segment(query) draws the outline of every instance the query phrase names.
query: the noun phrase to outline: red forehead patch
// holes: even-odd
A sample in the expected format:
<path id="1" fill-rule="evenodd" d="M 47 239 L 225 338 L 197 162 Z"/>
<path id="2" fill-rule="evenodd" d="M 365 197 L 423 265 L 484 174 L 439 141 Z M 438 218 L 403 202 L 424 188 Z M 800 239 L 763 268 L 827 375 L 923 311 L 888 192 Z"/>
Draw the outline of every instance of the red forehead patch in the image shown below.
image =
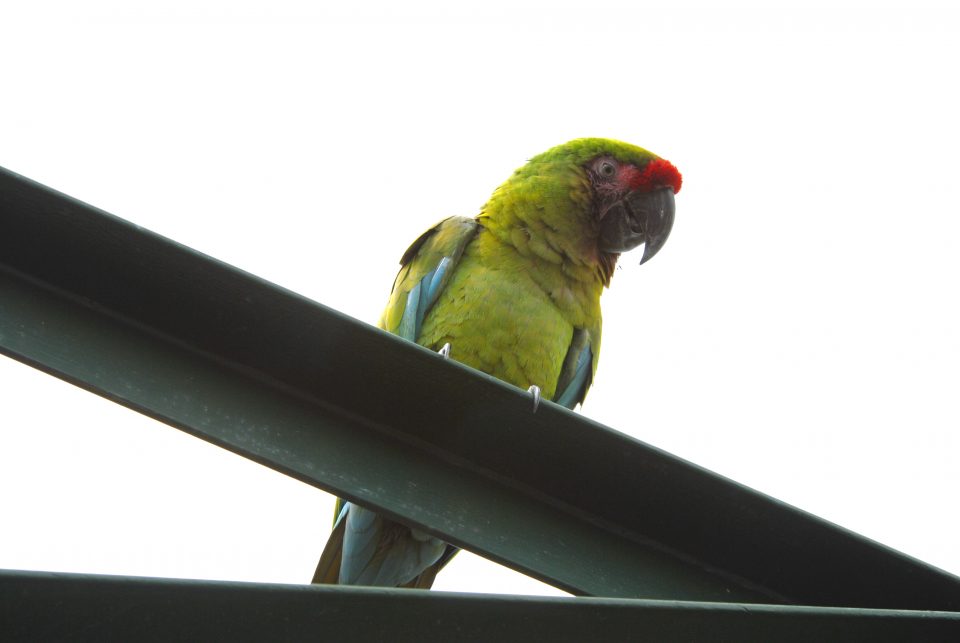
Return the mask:
<path id="1" fill-rule="evenodd" d="M 631 166 L 622 166 L 619 179 L 631 189 L 636 190 L 647 191 L 664 187 L 671 187 L 675 193 L 679 192 L 682 184 L 682 176 L 671 162 L 658 158 L 651 161 L 641 170 Z"/>

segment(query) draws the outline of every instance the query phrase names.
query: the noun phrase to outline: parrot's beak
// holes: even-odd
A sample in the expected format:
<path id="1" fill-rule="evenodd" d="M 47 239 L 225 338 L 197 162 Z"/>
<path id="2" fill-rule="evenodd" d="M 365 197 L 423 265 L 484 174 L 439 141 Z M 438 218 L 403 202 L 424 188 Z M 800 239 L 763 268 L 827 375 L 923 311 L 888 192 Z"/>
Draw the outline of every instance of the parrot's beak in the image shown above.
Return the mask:
<path id="1" fill-rule="evenodd" d="M 644 252 L 640 263 L 643 264 L 657 254 L 667 240 L 674 221 L 675 207 L 673 188 L 663 188 L 648 192 L 633 191 L 609 208 L 603 216 L 600 224 L 599 249 L 609 253 L 620 253 L 628 251 L 644 243 Z"/>

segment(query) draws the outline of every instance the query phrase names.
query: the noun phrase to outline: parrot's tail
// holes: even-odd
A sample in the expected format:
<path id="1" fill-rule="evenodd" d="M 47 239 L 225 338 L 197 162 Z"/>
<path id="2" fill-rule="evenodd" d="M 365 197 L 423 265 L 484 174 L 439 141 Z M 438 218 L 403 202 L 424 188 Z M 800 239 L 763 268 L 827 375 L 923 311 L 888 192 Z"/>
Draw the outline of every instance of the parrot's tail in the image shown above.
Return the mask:
<path id="1" fill-rule="evenodd" d="M 311 582 L 313 584 L 339 584 L 346 520 L 338 520 L 329 537 L 322 553 Z M 435 562 L 427 567 L 418 575 L 406 583 L 402 584 L 401 587 L 421 589 L 430 589 L 438 573 L 453 557 L 460 550 L 455 546 L 447 544 L 443 552 Z"/>
<path id="2" fill-rule="evenodd" d="M 342 557 L 343 540 L 345 527 L 345 521 L 339 521 L 330 535 L 322 553 L 313 577 L 311 581 L 312 584 L 338 584 Z"/>

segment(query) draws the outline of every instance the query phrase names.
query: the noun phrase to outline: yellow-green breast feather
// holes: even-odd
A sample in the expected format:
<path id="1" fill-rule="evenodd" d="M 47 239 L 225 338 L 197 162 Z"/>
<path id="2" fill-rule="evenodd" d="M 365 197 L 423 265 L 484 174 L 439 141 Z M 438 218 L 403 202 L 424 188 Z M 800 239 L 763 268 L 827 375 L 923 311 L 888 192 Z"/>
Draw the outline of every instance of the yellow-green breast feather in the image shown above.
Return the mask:
<path id="1" fill-rule="evenodd" d="M 415 336 L 409 338 L 435 351 L 448 342 L 452 345 L 454 359 L 522 388 L 537 384 L 545 399 L 553 399 L 560 390 L 558 385 L 571 380 L 582 347 L 589 343 L 592 349 L 590 373 L 595 369 L 600 337 L 599 283 L 595 284 L 596 294 L 578 284 L 570 285 L 562 274 L 554 288 L 544 288 L 544 270 L 556 272 L 563 266 L 536 250 L 525 253 L 502 241 L 478 220 L 454 216 L 443 221 L 416 240 L 405 255 L 387 306 L 380 320 L 380 327 L 399 335 L 410 307 L 418 304 L 410 295 L 414 288 L 422 286 L 445 257 L 451 262 L 442 284 L 428 309 L 419 312 L 423 319 Z M 582 401 L 583 390 L 574 402 Z"/>

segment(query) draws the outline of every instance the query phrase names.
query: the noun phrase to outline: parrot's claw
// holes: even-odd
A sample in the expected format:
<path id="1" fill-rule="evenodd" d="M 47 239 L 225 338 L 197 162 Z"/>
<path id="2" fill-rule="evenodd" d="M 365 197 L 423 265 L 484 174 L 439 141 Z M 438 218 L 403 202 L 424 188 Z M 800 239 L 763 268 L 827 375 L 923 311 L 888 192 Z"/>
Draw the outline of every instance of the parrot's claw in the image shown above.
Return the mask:
<path id="1" fill-rule="evenodd" d="M 438 352 L 443 358 L 447 360 L 450 358 L 451 348 L 451 344 L 448 342 L 443 345 L 443 346 Z"/>
<path id="2" fill-rule="evenodd" d="M 531 385 L 527 391 L 532 395 L 533 399 L 533 411 L 535 414 L 538 409 L 541 397 L 541 392 L 540 388 L 536 385 Z"/>

